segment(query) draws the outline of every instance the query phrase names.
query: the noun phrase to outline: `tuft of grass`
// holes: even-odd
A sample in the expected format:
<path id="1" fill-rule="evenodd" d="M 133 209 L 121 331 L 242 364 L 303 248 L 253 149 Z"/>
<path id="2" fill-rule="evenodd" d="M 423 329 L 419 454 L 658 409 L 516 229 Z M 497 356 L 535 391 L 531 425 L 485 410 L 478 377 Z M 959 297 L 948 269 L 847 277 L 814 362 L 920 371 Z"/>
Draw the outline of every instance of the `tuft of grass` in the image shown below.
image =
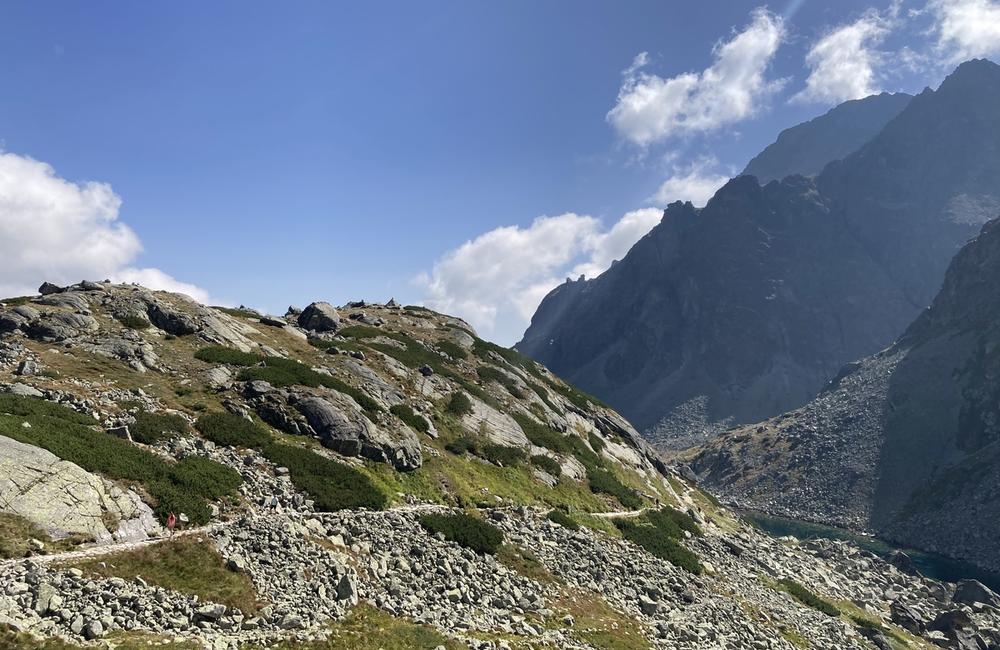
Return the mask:
<path id="1" fill-rule="evenodd" d="M 10 559 L 23 558 L 28 554 L 29 548 L 28 541 L 33 538 L 45 542 L 49 540 L 48 534 L 23 517 L 12 513 L 0 513 L 0 559 Z"/>
<path id="2" fill-rule="evenodd" d="M 534 445 L 545 448 L 558 453 L 566 453 L 572 450 L 571 445 L 567 437 L 554 430 L 546 424 L 542 424 L 524 413 L 514 412 L 510 414 L 521 428 L 527 437 Z"/>
<path id="3" fill-rule="evenodd" d="M 245 308 L 233 308 L 218 306 L 214 306 L 213 309 L 237 318 L 260 318 L 261 314 L 253 310 Z"/>
<path id="4" fill-rule="evenodd" d="M 20 296 L 16 297 L 6 298 L 0 301 L 4 306 L 10 307 L 14 307 L 30 303 L 35 296 Z"/>
<path id="5" fill-rule="evenodd" d="M 186 433 L 189 429 L 188 423 L 181 415 L 161 413 L 152 413 L 144 411 L 135 415 L 135 423 L 129 427 L 133 440 L 146 444 L 153 444 L 173 435 Z"/>
<path id="6" fill-rule="evenodd" d="M 477 368 L 477 373 L 481 380 L 486 381 L 491 381 L 499 384 L 505 388 L 509 394 L 518 399 L 524 399 L 525 395 L 518 384 L 514 379 L 497 368 L 493 366 L 481 366 Z"/>
<path id="7" fill-rule="evenodd" d="M 489 443 L 479 447 L 476 453 L 481 457 L 493 463 L 506 467 L 512 467 L 518 465 L 523 462 L 526 456 L 526 452 L 521 448 Z"/>
<path id="8" fill-rule="evenodd" d="M 495 554 L 499 549 L 504 537 L 502 531 L 495 526 L 479 518 L 467 513 L 456 513 L 452 514 L 430 514 L 421 516 L 419 520 L 421 526 L 431 534 L 441 533 L 447 539 L 481 554 Z"/>
<path id="9" fill-rule="evenodd" d="M 215 345 L 200 348 L 194 353 L 195 358 L 208 363 L 223 364 L 245 367 L 254 365 L 263 361 L 264 357 L 262 355 L 247 353 L 231 348 Z"/>
<path id="10" fill-rule="evenodd" d="M 591 431 L 588 435 L 588 440 L 590 445 L 597 454 L 601 454 L 606 446 L 604 441 L 596 434 Z"/>
<path id="11" fill-rule="evenodd" d="M 174 483 L 197 493 L 209 499 L 220 499 L 227 496 L 235 496 L 243 482 L 243 478 L 241 474 L 232 468 L 207 458 L 196 456 L 188 456 L 177 463 L 171 470 L 171 477 Z"/>
<path id="12" fill-rule="evenodd" d="M 390 412 L 399 417 L 402 421 L 415 430 L 421 433 L 427 433 L 430 429 L 430 424 L 424 417 L 414 412 L 410 406 L 405 404 L 400 404 L 391 407 Z"/>
<path id="13" fill-rule="evenodd" d="M 472 404 L 468 396 L 461 392 L 454 392 L 451 396 L 445 408 L 446 412 L 459 417 L 466 415 L 471 413 L 473 409 Z"/>
<path id="14" fill-rule="evenodd" d="M 645 517 L 650 523 L 658 528 L 665 533 L 675 538 L 679 538 L 683 537 L 682 531 L 686 531 L 696 536 L 702 535 L 702 531 L 697 525 L 691 516 L 674 508 L 668 506 L 657 510 L 650 510 L 645 513 Z"/>
<path id="15" fill-rule="evenodd" d="M 125 327 L 129 329 L 140 330 L 148 329 L 151 325 L 148 319 L 134 314 L 128 314 L 117 317 L 117 320 Z"/>
<path id="16" fill-rule="evenodd" d="M 198 596 L 200 600 L 219 603 L 251 615 L 258 610 L 257 594 L 248 576 L 228 570 L 225 562 L 212 543 L 204 537 L 195 535 L 181 537 L 137 549 L 71 565 L 83 571 L 89 576 L 103 578 L 117 577 L 132 581 L 139 575 L 148 583 L 183 593 Z"/>
<path id="17" fill-rule="evenodd" d="M 445 445 L 446 450 L 458 456 L 461 456 L 470 453 L 476 454 L 478 450 L 477 442 L 473 438 L 466 436 L 461 436 Z"/>
<path id="18" fill-rule="evenodd" d="M 204 437 L 219 445 L 235 447 L 254 448 L 261 448 L 267 445 L 271 440 L 269 432 L 263 427 L 253 422 L 226 412 L 219 412 L 203 415 L 197 420 L 195 427 Z"/>
<path id="19" fill-rule="evenodd" d="M 435 345 L 440 351 L 455 359 L 465 359 L 469 356 L 466 350 L 454 342 L 447 340 L 437 341 Z"/>
<path id="20" fill-rule="evenodd" d="M 639 546 L 654 556 L 669 562 L 696 575 L 702 574 L 703 568 L 696 554 L 681 545 L 678 541 L 655 526 L 644 523 L 638 523 L 630 519 L 616 519 L 614 523 L 626 539 Z"/>
<path id="21" fill-rule="evenodd" d="M 811 591 L 801 584 L 789 578 L 785 578 L 778 581 L 778 586 L 803 604 L 829 616 L 834 617 L 839 617 L 841 613 L 839 608 L 832 603 L 822 598 Z"/>
<path id="22" fill-rule="evenodd" d="M 547 519 L 559 525 L 571 530 L 579 530 L 580 525 L 566 513 L 562 510 L 558 509 L 553 509 L 547 514 Z"/>
<path id="23" fill-rule="evenodd" d="M 599 494 L 607 494 L 616 498 L 625 508 L 636 509 L 642 507 L 642 500 L 632 489 L 626 486 L 610 471 L 599 467 L 587 467 L 588 484 L 592 492 Z"/>
<path id="24" fill-rule="evenodd" d="M 512 544 L 503 544 L 498 550 L 496 554 L 497 561 L 514 571 L 526 577 L 539 582 L 554 582 L 555 578 L 534 554 L 520 546 Z"/>
<path id="25" fill-rule="evenodd" d="M 560 477 L 562 470 L 558 461 L 548 456 L 539 454 L 531 456 L 530 460 L 531 464 L 540 469 L 555 477 Z"/>

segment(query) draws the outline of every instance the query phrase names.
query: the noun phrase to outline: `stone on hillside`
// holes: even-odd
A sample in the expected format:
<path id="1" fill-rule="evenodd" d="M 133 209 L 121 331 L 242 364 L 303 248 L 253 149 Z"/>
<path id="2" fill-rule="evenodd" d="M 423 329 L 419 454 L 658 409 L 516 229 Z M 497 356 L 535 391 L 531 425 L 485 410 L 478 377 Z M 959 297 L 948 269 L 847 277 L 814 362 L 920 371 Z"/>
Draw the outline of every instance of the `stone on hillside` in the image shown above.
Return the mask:
<path id="1" fill-rule="evenodd" d="M 76 337 L 86 333 L 96 332 L 99 328 L 97 321 L 90 315 L 66 312 L 51 312 L 46 314 L 29 326 L 28 333 L 34 339 L 57 342 Z"/>
<path id="2" fill-rule="evenodd" d="M 41 398 L 45 395 L 40 391 L 31 386 L 20 383 L 16 383 L 9 387 L 9 392 L 12 394 L 23 397 L 28 397 Z"/>
<path id="3" fill-rule="evenodd" d="M 195 318 L 188 314 L 175 308 L 167 303 L 153 298 L 148 304 L 147 313 L 153 325 L 169 334 L 180 336 L 193 334 L 201 330 Z"/>
<path id="4" fill-rule="evenodd" d="M 979 603 L 1000 609 L 1000 598 L 997 594 L 977 580 L 970 579 L 960 581 L 957 585 L 953 597 L 953 602 L 964 604 L 973 605 Z"/>
<path id="5" fill-rule="evenodd" d="M 462 425 L 470 433 L 477 434 L 483 431 L 492 442 L 507 446 L 528 447 L 530 442 L 517 422 L 509 415 L 496 410 L 470 394 L 469 398 L 472 404 L 472 412 L 462 417 Z"/>
<path id="6" fill-rule="evenodd" d="M 38 289 L 38 293 L 44 296 L 59 293 L 65 290 L 64 288 L 49 282 L 44 282 Z"/>
<path id="7" fill-rule="evenodd" d="M 307 307 L 298 317 L 298 324 L 305 329 L 319 332 L 336 331 L 340 325 L 340 318 L 339 314 L 333 306 L 326 302 L 314 302 Z"/>
<path id="8" fill-rule="evenodd" d="M 57 538 L 78 533 L 100 542 L 110 542 L 113 538 L 133 540 L 145 539 L 149 532 L 159 529 L 152 512 L 132 491 L 127 492 L 69 462 L 60 459 L 46 450 L 0 436 L 0 501 L 3 511 L 19 515 Z M 106 518 L 121 521 L 121 526 L 110 532 L 103 522 Z"/>
<path id="9" fill-rule="evenodd" d="M 892 622 L 912 634 L 919 636 L 923 634 L 926 627 L 925 623 L 919 614 L 912 608 L 902 601 L 893 601 L 890 606 L 890 614 Z"/>
<path id="10" fill-rule="evenodd" d="M 379 462 L 386 462 L 403 471 L 415 469 L 422 464 L 419 438 L 408 428 L 401 428 L 392 435 L 376 426 L 359 412 L 354 413 L 354 418 L 349 418 L 342 410 L 326 399 L 315 397 L 306 397 L 295 402 L 295 406 L 320 438 L 324 445 L 346 456 L 358 456 Z"/>

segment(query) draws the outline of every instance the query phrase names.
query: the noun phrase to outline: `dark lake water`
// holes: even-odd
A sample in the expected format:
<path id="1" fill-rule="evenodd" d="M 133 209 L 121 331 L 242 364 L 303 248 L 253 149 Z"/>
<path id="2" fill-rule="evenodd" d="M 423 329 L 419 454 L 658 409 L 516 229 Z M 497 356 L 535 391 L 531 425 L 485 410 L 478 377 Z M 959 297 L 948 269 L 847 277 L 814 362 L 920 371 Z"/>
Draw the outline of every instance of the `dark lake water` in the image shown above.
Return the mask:
<path id="1" fill-rule="evenodd" d="M 791 535 L 801 539 L 816 539 L 821 538 L 851 541 L 860 547 L 883 557 L 895 550 L 901 550 L 911 557 L 915 565 L 922 574 L 933 579 L 951 582 L 956 582 L 963 579 L 976 579 L 995 591 L 1000 592 L 1000 574 L 980 568 L 970 563 L 919 550 L 897 547 L 877 538 L 857 534 L 843 529 L 749 511 L 740 511 L 742 516 L 768 534 L 776 537 Z"/>

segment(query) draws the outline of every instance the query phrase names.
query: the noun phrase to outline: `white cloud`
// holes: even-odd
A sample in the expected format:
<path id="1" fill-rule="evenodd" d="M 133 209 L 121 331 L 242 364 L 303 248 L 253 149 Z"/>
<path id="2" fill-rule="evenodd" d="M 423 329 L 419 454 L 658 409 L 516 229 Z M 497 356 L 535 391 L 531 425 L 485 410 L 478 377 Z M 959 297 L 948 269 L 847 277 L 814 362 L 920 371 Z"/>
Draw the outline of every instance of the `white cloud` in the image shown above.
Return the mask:
<path id="1" fill-rule="evenodd" d="M 936 37 L 936 51 L 945 64 L 952 65 L 968 59 L 1000 54 L 1000 2 L 993 0 L 931 0 L 927 6 L 935 21 L 933 32 Z"/>
<path id="2" fill-rule="evenodd" d="M 464 317 L 483 334 L 508 345 L 518 339 L 544 296 L 567 277 L 594 277 L 608 268 L 613 260 L 622 258 L 631 246 L 661 220 L 662 212 L 654 207 L 628 212 L 608 230 L 594 217 L 571 213 L 550 217 L 538 217 L 527 229 L 516 226 L 500 227 L 483 234 L 442 256 L 428 273 L 422 273 L 416 280 L 425 292 L 424 302 L 434 309 Z"/>
<path id="3" fill-rule="evenodd" d="M 891 16 L 885 16 L 870 8 L 857 21 L 834 28 L 816 42 L 810 49 L 805 60 L 810 71 L 805 88 L 794 96 L 791 101 L 800 103 L 815 102 L 834 104 L 871 95 L 879 92 L 877 70 L 884 57 L 877 47 L 891 31 Z"/>
<path id="4" fill-rule="evenodd" d="M 696 160 L 688 166 L 683 168 L 675 167 L 672 174 L 660 186 L 654 196 L 650 198 L 650 202 L 659 206 L 665 206 L 675 201 L 691 201 L 695 206 L 700 207 L 704 206 L 717 190 L 730 180 L 731 175 L 718 170 L 719 162 L 713 157 L 704 157 Z"/>
<path id="5" fill-rule="evenodd" d="M 142 281 L 151 288 L 171 290 L 179 289 L 200 298 L 208 298 L 203 290 L 177 281 L 158 269 L 136 269 L 129 266 L 143 249 L 135 232 L 117 218 L 122 201 L 107 183 L 89 182 L 77 184 L 58 177 L 50 165 L 24 156 L 0 151 L 0 296 L 33 294 L 43 280 L 65 285 L 85 279 L 98 280 L 109 278 L 125 281 Z"/>
<path id="6" fill-rule="evenodd" d="M 760 7 L 752 13 L 750 25 L 727 41 L 718 43 L 713 49 L 713 64 L 701 72 L 688 72 L 667 79 L 642 71 L 649 63 L 648 53 L 640 53 L 625 73 L 615 107 L 607 114 L 606 118 L 621 136 L 643 147 L 680 134 L 711 131 L 755 115 L 762 101 L 782 87 L 784 81 L 767 79 L 766 71 L 785 35 L 783 20 Z"/>
<path id="7" fill-rule="evenodd" d="M 176 279 L 159 269 L 153 268 L 139 268 L 127 267 L 113 273 L 110 277 L 116 283 L 136 283 L 148 288 L 159 290 L 184 294 L 203 304 L 207 304 L 212 301 L 207 291 L 193 284 L 183 282 Z"/>

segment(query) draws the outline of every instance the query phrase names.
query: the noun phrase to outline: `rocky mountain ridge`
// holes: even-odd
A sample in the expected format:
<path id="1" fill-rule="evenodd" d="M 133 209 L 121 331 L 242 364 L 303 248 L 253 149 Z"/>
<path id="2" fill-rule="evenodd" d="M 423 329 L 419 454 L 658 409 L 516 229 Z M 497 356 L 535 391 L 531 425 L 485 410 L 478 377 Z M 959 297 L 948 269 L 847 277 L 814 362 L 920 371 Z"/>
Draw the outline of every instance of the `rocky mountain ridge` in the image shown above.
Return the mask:
<path id="1" fill-rule="evenodd" d="M 996 325 L 1000 309 L 996 279 L 1000 274 L 1000 229 L 994 220 L 953 259 L 938 297 L 889 349 L 846 366 L 827 389 L 805 407 L 765 422 L 729 432 L 707 446 L 693 461 L 708 485 L 747 507 L 874 532 L 884 537 L 998 569 L 996 494 L 1000 493 L 997 469 L 998 416 L 995 352 L 999 337 Z"/>
<path id="2" fill-rule="evenodd" d="M 1000 614 L 988 589 L 943 584 L 912 575 L 848 544 L 772 539 L 753 529 L 663 463 L 623 418 L 526 358 L 482 340 L 460 319 L 397 304 L 313 305 L 278 316 L 200 305 L 185 297 L 126 285 L 83 283 L 69 287 L 43 286 L 43 295 L 0 301 L 0 448 L 58 458 L 81 482 L 42 463 L 10 463 L 1 481 L 0 646 L 31 649 L 82 646 L 200 648 L 270 647 L 310 649 L 388 647 L 503 648 L 796 648 L 808 643 L 820 648 L 999 647 Z M 132 518 L 106 495 L 124 495 L 144 515 Z M 67 498 L 81 504 L 76 510 L 42 507 Z M 170 512 L 181 516 L 173 537 L 164 529 Z M 31 490 L 17 478 L 31 472 Z"/>
<path id="3" fill-rule="evenodd" d="M 826 166 L 815 178 L 792 176 L 762 185 L 748 175 L 731 180 L 700 210 L 679 202 L 668 207 L 660 224 L 634 246 L 623 260 L 596 278 L 562 285 L 544 299 L 517 349 L 613 405 L 661 448 L 678 450 L 704 441 L 731 425 L 757 421 L 800 406 L 813 397 L 844 363 L 873 353 L 889 344 L 934 297 L 951 257 L 1000 206 L 995 180 L 1000 176 L 1000 120 L 995 110 L 1000 98 L 1000 66 L 979 59 L 962 64 L 936 89 L 916 95 L 859 150 Z"/>

